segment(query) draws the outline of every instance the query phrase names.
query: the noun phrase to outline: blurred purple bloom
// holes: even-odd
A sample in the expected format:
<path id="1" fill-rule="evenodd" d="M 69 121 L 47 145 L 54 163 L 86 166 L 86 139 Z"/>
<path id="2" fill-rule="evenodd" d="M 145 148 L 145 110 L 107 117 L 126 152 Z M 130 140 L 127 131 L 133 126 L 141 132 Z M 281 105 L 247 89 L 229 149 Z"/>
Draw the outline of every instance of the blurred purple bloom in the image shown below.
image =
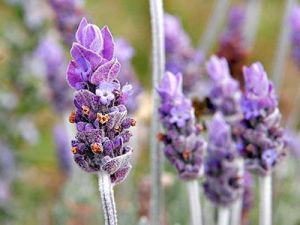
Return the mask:
<path id="1" fill-rule="evenodd" d="M 70 64 L 67 73 L 67 77 L 71 87 L 77 89 L 74 99 L 74 104 L 77 110 L 72 112 L 69 118 L 70 122 L 76 124 L 77 132 L 76 139 L 72 141 L 72 150 L 75 162 L 85 171 L 94 173 L 105 171 L 110 174 L 112 183 L 116 184 L 121 182 L 125 179 L 131 168 L 129 160 L 132 154 L 132 149 L 127 145 L 132 135 L 128 129 L 132 126 L 135 126 L 135 120 L 127 117 L 127 109 L 125 105 L 130 93 L 131 87 L 129 84 L 122 87 L 117 77 L 120 70 L 120 64 L 114 57 L 114 43 L 111 34 L 106 26 L 101 30 L 94 25 L 87 23 L 86 19 L 83 19 L 76 34 L 77 42 L 73 44 L 71 51 L 73 59 Z"/>
<path id="2" fill-rule="evenodd" d="M 142 89 L 140 82 L 138 80 L 135 72 L 132 65 L 132 57 L 133 57 L 135 53 L 133 47 L 124 39 L 121 38 L 116 40 L 115 47 L 116 48 L 115 53 L 116 59 L 117 57 L 119 61 L 122 66 L 120 70 L 119 80 L 121 85 L 125 85 L 129 82 L 132 86 L 133 92 L 132 91 L 131 96 L 128 100 L 126 106 L 127 108 L 129 113 L 133 113 L 137 108 L 138 106 L 138 102 L 137 98 L 140 93 L 141 93 Z"/>
<path id="3" fill-rule="evenodd" d="M 192 106 L 190 100 L 185 97 L 182 92 L 182 74 L 175 75 L 169 72 L 167 72 L 163 77 L 157 89 L 161 99 L 161 105 L 159 109 L 160 120 L 165 130 L 165 134 L 160 134 L 161 141 L 165 144 L 164 151 L 166 156 L 169 160 L 176 168 L 180 178 L 186 180 L 196 179 L 199 177 L 201 168 L 203 163 L 203 156 L 205 144 L 200 134 L 200 130 L 196 123 Z"/>
<path id="4" fill-rule="evenodd" d="M 238 154 L 235 143 L 231 140 L 231 131 L 230 127 L 225 120 L 221 114 L 217 113 L 213 118 L 212 122 L 208 125 L 208 135 L 209 139 L 208 146 L 208 152 L 207 157 L 205 163 L 205 173 L 206 177 L 205 181 L 203 185 L 205 194 L 209 200 L 218 205 L 224 206 L 228 206 L 236 200 L 242 195 L 243 187 L 243 181 L 240 176 L 239 167 L 237 160 L 238 158 Z"/>
<path id="5" fill-rule="evenodd" d="M 68 141 L 67 133 L 65 129 L 61 124 L 57 124 L 54 128 L 53 131 L 53 135 L 55 143 L 60 166 L 65 174 L 65 175 L 69 176 L 71 174 L 72 170 L 72 166 L 70 149 L 70 145 Z"/>
<path id="6" fill-rule="evenodd" d="M 57 28 L 60 32 L 66 45 L 71 46 L 73 41 L 75 40 L 75 32 L 79 24 L 81 19 L 84 15 L 83 9 L 82 8 L 82 4 L 77 0 L 48 0 L 53 10 L 55 17 L 55 21 Z"/>
<path id="7" fill-rule="evenodd" d="M 204 59 L 202 53 L 198 51 L 193 49 L 189 38 L 185 31 L 184 31 L 180 22 L 176 17 L 165 13 L 164 21 L 165 37 L 166 66 L 166 71 L 170 71 L 174 74 L 182 73 L 184 78 L 183 81 L 183 90 L 185 94 L 190 94 L 191 92 L 198 91 L 197 84 L 201 76 L 201 65 Z"/>
<path id="8" fill-rule="evenodd" d="M 69 108 L 71 104 L 69 97 L 68 85 L 66 81 L 64 76 L 66 64 L 66 59 L 64 51 L 59 44 L 54 38 L 48 36 L 42 39 L 35 53 L 37 57 L 41 59 L 45 65 L 46 69 L 46 75 L 51 95 L 51 99 L 55 109 L 57 112 L 61 112 L 65 111 Z"/>
<path id="9" fill-rule="evenodd" d="M 239 87 L 239 83 L 230 76 L 230 74 L 227 62 L 225 58 L 219 58 L 213 55 L 206 65 L 208 75 L 211 81 L 211 87 L 209 92 L 208 97 L 210 101 L 210 107 L 213 112 L 218 111 L 222 112 L 226 117 L 240 117 L 241 111 L 240 103 L 241 99 L 241 92 Z"/>
<path id="10" fill-rule="evenodd" d="M 245 82 L 245 92 L 242 101 L 242 107 L 244 118 L 241 123 L 239 129 L 241 136 L 240 142 L 238 146 L 241 153 L 245 160 L 246 168 L 261 175 L 265 175 L 270 172 L 286 153 L 285 150 L 287 143 L 283 130 L 280 125 L 281 117 L 278 107 L 277 97 L 274 92 L 272 83 L 268 80 L 267 75 L 260 63 L 254 63 L 248 68 L 244 67 Z"/>
<path id="11" fill-rule="evenodd" d="M 245 119 L 251 119 L 260 116 L 264 117 L 274 111 L 278 105 L 277 98 L 274 91 L 273 84 L 269 81 L 266 73 L 261 63 L 257 62 L 253 64 L 248 68 L 246 67 L 243 68 L 245 83 L 245 92 L 244 96 L 242 100 L 242 106 L 244 113 Z"/>
<path id="12" fill-rule="evenodd" d="M 300 68 L 300 6 L 298 5 L 294 7 L 291 13 L 289 20 L 289 24 L 291 32 L 290 35 L 290 39 L 292 48 L 291 51 L 292 57 L 297 66 Z"/>

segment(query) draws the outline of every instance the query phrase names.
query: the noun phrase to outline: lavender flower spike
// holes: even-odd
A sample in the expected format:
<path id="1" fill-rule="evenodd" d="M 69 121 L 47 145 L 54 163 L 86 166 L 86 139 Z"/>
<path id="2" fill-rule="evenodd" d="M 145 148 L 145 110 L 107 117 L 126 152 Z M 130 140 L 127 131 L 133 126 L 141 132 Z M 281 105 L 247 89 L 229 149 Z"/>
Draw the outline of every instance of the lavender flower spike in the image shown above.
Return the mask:
<path id="1" fill-rule="evenodd" d="M 211 111 L 214 112 L 218 111 L 222 112 L 222 114 L 228 118 L 231 117 L 231 119 L 238 120 L 241 118 L 241 110 L 240 103 L 242 95 L 239 87 L 239 83 L 230 76 L 228 64 L 225 58 L 219 58 L 216 56 L 212 56 L 208 62 L 206 66 L 207 72 L 211 82 L 211 87 L 208 96 L 210 103 Z"/>
<path id="2" fill-rule="evenodd" d="M 75 40 L 75 36 L 74 36 L 76 29 L 79 24 L 81 19 L 84 14 L 82 7 L 82 2 L 81 4 L 79 0 L 48 0 L 53 10 L 55 18 L 55 21 L 57 28 L 60 32 L 65 44 L 69 46 L 71 46 L 73 41 Z"/>
<path id="3" fill-rule="evenodd" d="M 205 171 L 206 179 L 203 185 L 205 194 L 209 200 L 218 206 L 223 207 L 228 207 L 242 195 L 243 185 L 243 180 L 240 176 L 239 168 L 238 163 L 238 154 L 236 146 L 231 137 L 231 131 L 230 127 L 226 122 L 222 114 L 218 113 L 213 117 L 212 122 L 208 126 L 208 150 L 207 157 L 205 163 Z"/>
<path id="4" fill-rule="evenodd" d="M 196 179 L 200 176 L 200 171 L 203 161 L 203 152 L 206 145 L 200 135 L 200 128 L 197 126 L 193 112 L 191 101 L 184 96 L 182 92 L 182 75 L 180 74 L 175 75 L 169 72 L 167 72 L 164 76 L 157 90 L 161 99 L 161 105 L 159 109 L 160 119 L 165 130 L 165 134 L 161 134 L 160 137 L 165 146 L 164 151 L 166 156 L 169 160 L 176 168 L 180 178 L 184 180 L 191 180 Z"/>
<path id="5" fill-rule="evenodd" d="M 114 44 L 112 36 L 107 26 L 100 30 L 97 26 L 90 24 L 83 17 L 76 34 L 76 42 L 72 45 L 71 54 L 73 58 L 69 65 L 67 73 L 67 78 L 71 86 L 77 90 L 74 99 L 75 111 L 71 112 L 69 119 L 71 123 L 75 123 L 77 131 L 76 139 L 72 141 L 72 151 L 74 155 L 74 160 L 84 171 L 98 174 L 99 178 L 99 184 L 105 216 L 105 225 L 117 224 L 115 208 L 113 197 L 112 186 L 122 182 L 126 177 L 130 170 L 131 166 L 129 160 L 132 154 L 132 149 L 127 144 L 131 138 L 131 133 L 128 129 L 136 123 L 133 119 L 127 117 L 127 110 L 125 106 L 131 87 L 130 85 L 121 86 L 117 77 L 120 69 L 120 65 L 114 55 Z"/>
<path id="6" fill-rule="evenodd" d="M 244 66 L 245 88 L 245 93 L 242 100 L 242 107 L 244 118 L 241 123 L 240 130 L 242 143 L 240 145 L 240 152 L 245 160 L 246 168 L 263 176 L 268 174 L 282 158 L 285 154 L 286 141 L 284 137 L 284 132 L 280 125 L 281 115 L 278 108 L 278 102 L 272 84 L 268 79 L 263 67 L 260 63 L 254 63 L 248 68 Z"/>
<path id="7" fill-rule="evenodd" d="M 260 175 L 260 225 L 271 225 L 272 185 L 272 180 L 271 173 L 273 169 L 283 157 L 286 154 L 285 149 L 287 145 L 287 141 L 285 139 L 283 130 L 280 126 L 281 115 L 279 111 L 277 98 L 274 92 L 273 84 L 268 79 L 263 67 L 260 63 L 254 63 L 249 68 L 245 67 L 243 69 L 245 80 L 245 93 L 242 100 L 242 107 L 244 118 L 240 126 L 241 142 L 239 146 L 241 154 L 244 158 L 246 168 Z"/>
<path id="8" fill-rule="evenodd" d="M 199 199 L 199 195 L 198 184 L 196 180 L 199 177 L 203 161 L 203 155 L 205 147 L 204 141 L 200 135 L 200 126 L 197 126 L 191 101 L 184 96 L 182 92 L 182 75 L 180 74 L 175 75 L 167 71 L 162 79 L 157 89 L 158 92 L 161 99 L 161 104 L 159 108 L 160 121 L 165 130 L 165 134 L 159 134 L 160 139 L 164 144 L 164 151 L 166 156 L 169 160 L 176 168 L 180 179 L 185 180 L 187 184 L 190 202 L 191 216 L 191 224 L 196 225 L 201 225 L 201 209 Z"/>
<path id="9" fill-rule="evenodd" d="M 292 57 L 299 69 L 300 67 L 300 38 L 299 34 L 300 30 L 300 6 L 298 5 L 296 6 L 295 6 L 290 15 L 289 22 L 290 30 L 291 28 L 290 40 L 292 47 Z"/>

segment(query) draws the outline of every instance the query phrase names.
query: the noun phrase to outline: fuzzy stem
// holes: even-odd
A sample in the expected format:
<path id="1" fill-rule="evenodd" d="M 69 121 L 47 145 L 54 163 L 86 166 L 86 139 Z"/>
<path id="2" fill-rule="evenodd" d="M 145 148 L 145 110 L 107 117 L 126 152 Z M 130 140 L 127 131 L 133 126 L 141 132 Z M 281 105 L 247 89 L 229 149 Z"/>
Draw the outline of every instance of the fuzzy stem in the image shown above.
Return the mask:
<path id="1" fill-rule="evenodd" d="M 260 17 L 261 11 L 261 0 L 245 0 L 246 4 L 246 14 L 244 30 L 244 34 L 245 42 L 248 46 L 252 47 L 255 40 L 256 35 Z"/>
<path id="2" fill-rule="evenodd" d="M 109 174 L 105 172 L 100 172 L 98 175 L 99 189 L 101 197 L 102 204 L 105 222 L 105 225 L 117 225 L 117 216 L 115 203 L 114 198 L 114 193 Z"/>
<path id="3" fill-rule="evenodd" d="M 152 180 L 151 208 L 151 222 L 153 225 L 157 225 L 161 224 L 162 220 L 163 204 L 163 194 L 161 182 L 161 177 L 163 166 L 163 152 L 162 152 L 158 141 L 156 137 L 157 134 L 160 129 L 158 112 L 157 109 L 159 105 L 159 99 L 157 94 L 155 90 L 165 70 L 165 54 L 164 39 L 163 8 L 163 4 L 162 0 L 149 0 L 150 2 L 151 25 L 152 29 L 152 86 L 153 108 L 151 130 L 151 147 L 151 158 Z"/>
<path id="4" fill-rule="evenodd" d="M 295 0 L 287 0 L 286 3 L 285 11 L 282 23 L 281 31 L 277 48 L 274 61 L 273 68 L 273 80 L 278 96 L 280 96 L 280 90 L 282 85 L 282 81 L 284 70 L 285 70 L 286 58 L 289 42 L 289 36 L 290 32 L 288 24 L 289 15 L 294 4 Z"/>
<path id="5" fill-rule="evenodd" d="M 231 225 L 240 225 L 242 216 L 241 217 L 242 212 L 243 198 L 243 192 L 242 192 L 241 196 L 233 203 L 231 213 Z M 238 161 L 237 165 L 239 170 L 239 178 L 240 176 L 242 180 L 244 176 L 244 161 L 241 157 Z M 243 191 L 244 191 L 244 185 L 243 187 Z"/>
<path id="6" fill-rule="evenodd" d="M 271 225 L 272 223 L 272 211 L 271 213 L 272 207 L 272 178 L 271 174 L 269 174 L 263 177 L 259 177 L 259 181 L 260 185 L 259 189 L 260 199 L 259 210 L 260 208 L 259 217 L 259 225 Z"/>
<path id="7" fill-rule="evenodd" d="M 189 224 L 194 225 L 202 225 L 202 216 L 200 200 L 199 193 L 199 189 L 197 180 L 194 180 L 186 182 L 187 186 L 187 187 L 189 198 L 190 209 L 191 223 Z"/>
<path id="8" fill-rule="evenodd" d="M 211 47 L 213 43 L 215 37 L 221 24 L 222 23 L 227 11 L 227 9 L 229 6 L 230 0 L 217 0 L 215 7 L 210 20 L 202 37 L 199 48 L 202 52 L 204 56 L 205 56 Z"/>
<path id="9" fill-rule="evenodd" d="M 228 207 L 224 207 L 220 206 L 219 208 L 218 206 L 218 225 L 229 225 L 229 209 Z"/>

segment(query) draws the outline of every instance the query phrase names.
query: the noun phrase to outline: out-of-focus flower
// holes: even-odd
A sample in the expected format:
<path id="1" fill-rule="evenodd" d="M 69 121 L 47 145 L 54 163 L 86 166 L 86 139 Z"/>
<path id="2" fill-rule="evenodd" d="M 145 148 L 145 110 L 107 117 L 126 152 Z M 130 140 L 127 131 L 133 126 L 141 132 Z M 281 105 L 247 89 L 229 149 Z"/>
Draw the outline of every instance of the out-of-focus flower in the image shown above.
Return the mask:
<path id="1" fill-rule="evenodd" d="M 24 140 L 31 145 L 37 144 L 37 143 L 39 139 L 39 132 L 36 126 L 33 122 L 33 121 L 27 118 L 22 118 L 22 119 L 18 121 L 17 128 L 21 135 Z"/>
<path id="2" fill-rule="evenodd" d="M 186 94 L 193 94 L 197 93 L 198 97 L 202 94 L 202 90 L 199 86 L 199 82 L 201 79 L 201 65 L 204 60 L 202 53 L 192 48 L 191 42 L 187 34 L 183 29 L 179 19 L 174 16 L 165 13 L 164 21 L 165 37 L 166 66 L 166 70 L 171 72 L 176 75 L 176 74 L 181 73 L 183 76 L 183 92 Z"/>
<path id="3" fill-rule="evenodd" d="M 230 76 L 230 74 L 227 62 L 225 58 L 219 58 L 213 55 L 206 65 L 208 75 L 211 81 L 211 87 L 210 91 L 208 95 L 208 99 L 210 100 L 210 108 L 213 112 L 218 111 L 222 112 L 223 116 L 230 117 L 240 118 L 241 112 L 240 102 L 242 95 L 239 87 L 239 83 Z"/>
<path id="4" fill-rule="evenodd" d="M 22 1 L 22 5 L 24 12 L 25 15 L 24 16 L 26 24 L 30 29 L 35 29 L 39 28 L 44 24 L 46 19 L 50 16 L 49 9 L 46 4 L 45 1 L 37 0 L 25 0 L 27 1 Z"/>
<path id="5" fill-rule="evenodd" d="M 67 133 L 66 132 L 64 126 L 60 125 L 62 124 L 57 124 L 53 129 L 53 135 L 55 143 L 60 166 L 65 174 L 66 176 L 70 175 L 72 169 L 72 165 L 70 149 L 70 144 L 68 141 Z"/>
<path id="6" fill-rule="evenodd" d="M 246 45 L 244 41 L 243 32 L 243 28 L 245 20 L 245 11 L 243 7 L 236 6 L 231 9 L 228 19 L 227 26 L 223 34 L 220 39 L 220 46 L 217 55 L 221 57 L 225 57 L 227 60 L 229 65 L 230 73 L 233 77 L 240 81 L 241 85 L 243 85 L 243 79 L 242 66 L 246 63 L 249 52 Z"/>
<path id="7" fill-rule="evenodd" d="M 60 32 L 66 45 L 71 46 L 73 42 L 74 40 L 75 42 L 75 33 L 78 26 L 80 22 L 82 17 L 84 16 L 83 7 L 83 1 L 75 0 L 48 0 L 53 10 L 55 17 L 55 21 L 57 28 Z"/>
<path id="8" fill-rule="evenodd" d="M 180 74 L 175 75 L 170 72 L 167 72 L 162 79 L 157 89 L 161 99 L 161 104 L 159 108 L 160 120 L 165 130 L 165 134 L 159 134 L 159 137 L 165 145 L 164 150 L 166 156 L 169 160 L 176 168 L 180 178 L 186 180 L 197 179 L 200 174 L 200 172 L 203 162 L 203 155 L 205 147 L 204 141 L 200 135 L 200 128 L 196 123 L 191 101 L 184 96 L 182 90 L 182 75 Z"/>
<path id="9" fill-rule="evenodd" d="M 66 59 L 65 54 L 63 50 L 57 41 L 52 36 L 48 35 L 48 36 L 42 39 L 35 53 L 37 57 L 41 59 L 45 65 L 45 71 L 48 84 L 51 96 L 52 103 L 56 111 L 61 113 L 65 111 L 70 108 L 71 102 L 69 98 L 68 85 L 64 76 L 66 65 Z"/>
<path id="10" fill-rule="evenodd" d="M 137 98 L 140 93 L 141 93 L 142 89 L 140 83 L 137 78 L 136 74 L 132 66 L 132 57 L 134 56 L 135 52 L 133 48 L 125 39 L 121 38 L 116 40 L 115 45 L 116 45 L 115 56 L 119 61 L 122 66 L 121 67 L 119 76 L 119 80 L 121 85 L 125 85 L 129 82 L 132 86 L 133 92 L 132 90 L 131 96 L 128 100 L 127 104 L 126 105 L 127 108 L 129 113 L 133 113 L 138 107 L 138 103 L 139 103 Z"/>
<path id="11" fill-rule="evenodd" d="M 205 175 L 206 179 L 203 185 L 205 194 L 210 201 L 217 205 L 222 206 L 228 206 L 236 200 L 242 195 L 243 187 L 243 180 L 240 176 L 240 171 L 238 161 L 238 154 L 236 146 L 231 137 L 231 131 L 230 127 L 225 120 L 221 114 L 217 113 L 213 118 L 212 122 L 208 126 L 208 150 L 207 157 L 205 163 Z"/>
<path id="12" fill-rule="evenodd" d="M 242 107 L 244 118 L 240 126 L 239 131 L 241 135 L 241 142 L 239 146 L 240 151 L 245 160 L 246 168 L 259 174 L 260 175 L 265 175 L 272 171 L 273 167 L 280 161 L 285 154 L 286 140 L 284 136 L 284 132 L 280 125 L 281 115 L 278 108 L 277 96 L 275 95 L 272 83 L 268 79 L 263 67 L 260 63 L 254 63 L 248 68 L 244 66 L 245 86 L 245 92 L 242 101 Z"/>
<path id="13" fill-rule="evenodd" d="M 15 159 L 14 155 L 12 151 L 8 145 L 1 141 L 0 142 L 0 152 L 1 150 L 0 159 L 0 207 L 4 207 L 7 205 L 7 201 L 9 200 L 11 195 L 10 190 L 10 186 L 12 181 L 15 174 Z"/>
<path id="14" fill-rule="evenodd" d="M 114 56 L 114 44 L 112 36 L 107 26 L 100 30 L 97 26 L 90 24 L 83 18 L 76 34 L 76 39 L 71 50 L 72 60 L 68 67 L 67 76 L 70 86 L 78 90 L 75 94 L 74 103 L 76 110 L 70 113 L 69 121 L 76 124 L 77 131 L 76 140 L 72 140 L 72 150 L 75 162 L 85 171 L 95 173 L 102 171 L 107 172 L 111 177 L 111 182 L 115 184 L 122 182 L 128 173 L 131 167 L 129 160 L 132 154 L 132 148 L 126 145 L 132 134 L 128 129 L 132 126 L 135 126 L 135 120 L 127 117 L 127 110 L 125 106 L 130 90 L 130 85 L 121 86 L 117 78 L 120 68 L 120 64 Z"/>
<path id="15" fill-rule="evenodd" d="M 291 49 L 292 57 L 297 66 L 300 68 L 300 6 L 298 5 L 294 7 L 291 13 L 289 20 L 289 25 L 291 30 L 290 39 L 292 47 Z"/>

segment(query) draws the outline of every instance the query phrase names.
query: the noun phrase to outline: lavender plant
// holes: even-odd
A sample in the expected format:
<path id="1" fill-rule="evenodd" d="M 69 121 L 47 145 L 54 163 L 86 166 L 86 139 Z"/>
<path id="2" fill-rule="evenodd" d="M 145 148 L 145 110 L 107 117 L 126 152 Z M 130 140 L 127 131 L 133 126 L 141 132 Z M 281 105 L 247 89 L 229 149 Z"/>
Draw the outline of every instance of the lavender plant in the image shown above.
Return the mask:
<path id="1" fill-rule="evenodd" d="M 223 224 L 225 225 L 229 224 L 229 206 L 241 197 L 243 189 L 243 180 L 241 176 L 238 160 L 239 155 L 237 149 L 235 142 L 232 139 L 231 128 L 226 122 L 224 117 L 219 113 L 214 115 L 212 122 L 208 124 L 208 148 L 207 157 L 205 163 L 205 174 L 206 178 L 203 184 L 204 192 L 207 198 L 219 207 L 219 214 L 218 223 L 219 225 Z"/>
<path id="2" fill-rule="evenodd" d="M 253 64 L 248 68 L 244 66 L 245 92 L 241 102 L 244 117 L 240 125 L 241 142 L 239 146 L 239 150 L 245 161 L 245 165 L 247 169 L 257 174 L 261 177 L 261 190 L 260 221 L 261 225 L 271 225 L 271 173 L 273 169 L 283 157 L 287 153 L 285 152 L 286 142 L 283 130 L 280 126 L 281 115 L 278 106 L 277 98 L 274 91 L 273 84 L 269 81 L 262 65 L 258 62 Z"/>
<path id="3" fill-rule="evenodd" d="M 97 174 L 99 178 L 99 190 L 100 190 L 106 225 L 117 224 L 116 212 L 113 194 L 113 186 L 123 181 L 129 172 L 131 167 L 129 160 L 132 153 L 132 148 L 126 145 L 132 135 L 128 129 L 136 123 L 133 119 L 127 117 L 127 110 L 125 104 L 131 92 L 131 85 L 124 85 L 122 88 L 117 78 L 120 68 L 120 64 L 114 56 L 114 40 L 107 26 L 100 29 L 95 25 L 89 24 L 85 18 L 83 18 L 76 33 L 76 40 L 71 49 L 71 54 L 73 59 L 69 64 L 67 72 L 67 79 L 70 86 L 76 90 L 74 100 L 74 104 L 77 109 L 70 114 L 69 121 L 76 124 L 77 133 L 76 139 L 72 141 L 72 151 L 74 155 L 74 160 L 84 171 Z"/>
<path id="4" fill-rule="evenodd" d="M 194 225 L 203 223 L 201 221 L 200 207 L 197 178 L 199 177 L 203 162 L 203 156 L 205 147 L 205 143 L 200 134 L 201 130 L 200 126 L 197 126 L 192 106 L 191 101 L 185 97 L 182 91 L 182 75 L 180 74 L 175 75 L 170 72 L 167 72 L 162 79 L 157 89 L 158 92 L 161 99 L 161 104 L 159 108 L 160 120 L 165 131 L 166 132 L 159 135 L 160 140 L 164 143 L 164 153 L 170 162 L 176 169 L 180 179 L 186 181 L 190 181 L 189 190 L 191 206 L 191 212 L 192 218 L 191 223 Z"/>
<path id="5" fill-rule="evenodd" d="M 176 75 L 178 73 L 182 73 L 184 78 L 183 81 L 183 93 L 191 95 L 197 95 L 200 99 L 200 95 L 198 86 L 200 82 L 201 74 L 201 65 L 203 62 L 203 56 L 201 51 L 193 49 L 190 39 L 188 35 L 184 30 L 178 18 L 169 14 L 165 14 L 164 19 L 165 42 L 166 64 L 166 70 L 171 72 Z"/>
<path id="6" fill-rule="evenodd" d="M 76 0 L 48 0 L 53 10 L 55 18 L 55 22 L 58 30 L 60 31 L 61 35 L 63 38 L 64 42 L 67 46 L 71 46 L 75 38 L 74 34 L 81 20 L 82 16 L 84 16 L 84 14 L 82 6 L 82 1 Z"/>

